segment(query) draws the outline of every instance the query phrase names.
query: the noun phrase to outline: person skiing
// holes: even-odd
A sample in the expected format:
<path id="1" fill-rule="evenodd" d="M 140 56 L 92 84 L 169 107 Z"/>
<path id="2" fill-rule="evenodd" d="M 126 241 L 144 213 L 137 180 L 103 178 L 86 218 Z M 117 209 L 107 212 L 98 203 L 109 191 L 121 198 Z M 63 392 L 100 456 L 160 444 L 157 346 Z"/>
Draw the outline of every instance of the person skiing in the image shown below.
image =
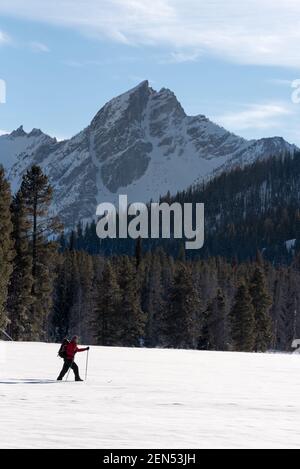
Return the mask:
<path id="1" fill-rule="evenodd" d="M 63 350 L 61 355 L 64 359 L 64 364 L 60 374 L 56 381 L 62 381 L 64 377 L 69 370 L 72 369 L 74 373 L 76 382 L 80 382 L 84 381 L 80 377 L 79 373 L 79 369 L 75 361 L 75 357 L 78 352 L 84 352 L 89 350 L 89 347 L 83 348 L 78 348 L 78 336 L 74 336 L 70 342 L 64 341 L 62 346 Z"/>

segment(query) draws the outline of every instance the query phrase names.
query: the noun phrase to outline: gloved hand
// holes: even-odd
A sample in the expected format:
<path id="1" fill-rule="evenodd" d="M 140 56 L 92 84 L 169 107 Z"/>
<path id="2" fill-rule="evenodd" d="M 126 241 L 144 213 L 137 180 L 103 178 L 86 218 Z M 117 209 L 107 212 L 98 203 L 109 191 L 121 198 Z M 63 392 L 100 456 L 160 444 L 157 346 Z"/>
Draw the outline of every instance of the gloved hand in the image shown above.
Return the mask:
<path id="1" fill-rule="evenodd" d="M 90 349 L 90 347 L 87 347 L 86 350 L 89 351 Z"/>

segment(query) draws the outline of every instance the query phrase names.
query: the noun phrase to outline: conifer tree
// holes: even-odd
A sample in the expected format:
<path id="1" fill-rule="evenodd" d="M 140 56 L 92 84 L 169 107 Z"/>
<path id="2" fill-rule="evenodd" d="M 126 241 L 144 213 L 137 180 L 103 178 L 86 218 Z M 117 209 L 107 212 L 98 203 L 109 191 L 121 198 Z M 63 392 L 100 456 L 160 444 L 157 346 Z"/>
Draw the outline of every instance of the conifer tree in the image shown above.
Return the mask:
<path id="1" fill-rule="evenodd" d="M 165 344 L 166 326 L 167 317 L 166 319 L 167 305 L 167 297 L 163 282 L 163 276 L 161 259 L 158 253 L 154 253 L 151 257 L 147 279 L 146 278 L 147 283 L 145 295 L 144 308 L 147 314 L 146 335 L 146 345 L 149 347 L 163 346 Z"/>
<path id="2" fill-rule="evenodd" d="M 26 211 L 20 190 L 13 199 L 11 208 L 13 227 L 12 237 L 14 241 L 15 251 L 15 255 L 13 263 L 13 272 L 10 281 L 8 300 L 7 306 L 9 314 L 10 324 L 9 328 L 10 334 L 15 341 L 28 339 L 29 330 L 30 310 L 33 301 L 32 292 L 33 283 L 32 270 L 32 259 L 30 249 L 28 234 L 30 225 L 26 215 Z"/>
<path id="3" fill-rule="evenodd" d="M 247 287 L 243 282 L 238 289 L 235 298 L 233 307 L 230 314 L 231 324 L 231 333 L 232 343 L 235 351 L 250 352 L 254 350 L 255 344 L 255 324 L 254 309 L 252 304 L 252 300 Z"/>
<path id="4" fill-rule="evenodd" d="M 212 312 L 212 302 L 211 302 L 203 313 L 202 315 L 202 319 L 201 332 L 199 342 L 199 349 L 202 350 L 212 350 L 211 340 L 210 327 Z"/>
<path id="5" fill-rule="evenodd" d="M 180 244 L 178 255 L 178 261 L 184 263 L 186 260 L 186 251 L 185 246 L 184 244 Z"/>
<path id="6" fill-rule="evenodd" d="M 176 270 L 174 280 L 171 291 L 167 322 L 167 326 L 168 346 L 175 348 L 190 348 L 194 349 L 198 347 L 200 332 L 200 301 L 197 292 L 195 288 L 190 266 L 179 262 Z"/>
<path id="7" fill-rule="evenodd" d="M 135 251 L 136 265 L 137 269 L 138 269 L 140 265 L 142 260 L 143 252 L 142 238 L 140 237 L 139 237 L 136 242 Z"/>
<path id="8" fill-rule="evenodd" d="M 288 307 L 290 293 L 289 288 L 290 281 L 288 273 L 283 267 L 280 267 L 275 277 L 273 285 L 273 300 L 272 315 L 274 322 L 274 347 L 278 350 L 285 350 L 289 349 L 293 338 L 293 327 L 291 323 L 292 319 Z"/>
<path id="9" fill-rule="evenodd" d="M 69 333 L 72 335 L 79 335 L 82 341 L 86 343 L 88 335 L 89 337 L 94 308 L 93 296 L 94 282 L 94 268 L 91 256 L 84 252 L 76 251 L 72 253 L 73 264 L 72 269 L 72 299 L 73 297 L 72 306 L 70 312 L 70 322 Z"/>
<path id="10" fill-rule="evenodd" d="M 54 291 L 51 334 L 51 338 L 56 342 L 60 342 L 69 335 L 70 325 L 70 318 L 71 312 L 78 287 L 74 285 L 73 269 L 74 265 L 74 259 L 75 255 L 74 252 L 66 251 L 60 258 L 57 264 L 57 274 L 55 280 L 55 286 Z"/>
<path id="11" fill-rule="evenodd" d="M 225 351 L 226 349 L 227 330 L 226 323 L 226 305 L 225 298 L 223 293 L 219 288 L 217 295 L 209 304 L 207 309 L 203 315 L 203 319 L 202 332 L 200 342 L 200 349 L 210 350 Z"/>
<path id="12" fill-rule="evenodd" d="M 80 221 L 77 225 L 76 248 L 78 250 L 82 250 L 84 247 L 84 240 L 83 227 L 81 222 Z"/>
<path id="13" fill-rule="evenodd" d="M 120 312 L 121 293 L 119 285 L 118 286 L 117 276 L 113 265 L 108 261 L 105 266 L 102 278 L 97 287 L 95 294 L 95 315 L 94 326 L 95 336 L 98 345 L 107 346 L 115 346 L 120 345 L 120 338 L 121 334 L 120 327 L 120 318 L 121 310 Z"/>
<path id="14" fill-rule="evenodd" d="M 72 230 L 70 236 L 69 240 L 69 244 L 68 248 L 71 252 L 76 250 L 77 248 L 77 235 L 74 230 Z"/>
<path id="15" fill-rule="evenodd" d="M 76 250 L 69 252 L 71 264 L 71 277 L 69 281 L 70 297 L 70 302 L 68 314 L 68 334 L 73 335 L 79 335 L 80 333 L 82 317 L 82 307 L 84 299 L 84 292 L 82 291 L 81 278 L 81 274 L 80 270 L 81 266 L 81 263 L 79 259 L 79 254 Z"/>
<path id="16" fill-rule="evenodd" d="M 11 212 L 10 213 L 11 197 L 10 187 L 5 177 L 4 169 L 0 166 L 0 328 L 5 329 L 8 323 L 8 319 L 6 307 L 9 280 L 12 272 L 12 261 L 14 256 L 13 247 L 13 242 L 11 238 L 12 229 Z"/>
<path id="17" fill-rule="evenodd" d="M 253 277 L 252 277 L 249 290 L 252 298 L 252 304 L 254 308 L 255 320 L 255 352 L 266 352 L 270 346 L 273 340 L 272 327 L 272 321 L 270 313 L 272 302 L 267 289 L 265 277 L 262 269 L 258 266 L 255 270 Z"/>
<path id="18" fill-rule="evenodd" d="M 38 340 L 44 337 L 45 331 L 45 323 L 50 311 L 52 303 L 52 293 L 54 272 L 53 271 L 53 263 L 56 251 L 56 247 L 55 243 L 49 242 L 49 237 L 58 231 L 60 226 L 56 218 L 49 217 L 49 211 L 53 193 L 47 177 L 38 166 L 32 166 L 23 177 L 23 179 L 20 191 L 30 226 L 29 233 L 31 250 L 32 266 L 32 275 L 33 279 L 32 292 L 33 302 L 31 306 L 30 317 L 30 340 Z"/>
<path id="19" fill-rule="evenodd" d="M 122 346 L 141 346 L 144 342 L 145 322 L 146 318 L 141 308 L 140 299 L 140 294 L 137 281 L 136 273 L 136 269 L 133 263 L 128 257 L 124 257 L 121 262 L 119 274 L 119 283 L 121 290 L 120 321 L 120 335 Z"/>

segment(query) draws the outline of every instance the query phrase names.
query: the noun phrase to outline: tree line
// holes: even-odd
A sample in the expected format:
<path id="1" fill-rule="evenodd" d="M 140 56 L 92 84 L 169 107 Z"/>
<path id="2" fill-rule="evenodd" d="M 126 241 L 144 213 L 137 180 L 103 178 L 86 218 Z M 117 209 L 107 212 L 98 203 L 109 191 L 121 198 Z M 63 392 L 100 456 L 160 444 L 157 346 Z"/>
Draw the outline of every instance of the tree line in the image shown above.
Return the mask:
<path id="1" fill-rule="evenodd" d="M 174 258 L 161 249 L 141 254 L 137 252 L 135 257 L 123 256 L 104 257 L 92 256 L 85 252 L 70 249 L 61 254 L 55 286 L 54 307 L 49 319 L 49 337 L 58 342 L 65 336 L 79 332 L 85 342 L 108 346 L 136 346 L 226 351 L 264 352 L 268 350 L 290 350 L 292 340 L 300 334 L 299 295 L 298 286 L 300 277 L 298 266 L 277 268 L 264 261 L 258 253 L 256 262 L 239 264 L 229 263 L 220 257 L 207 260 L 186 260 L 182 257 Z"/>
<path id="2" fill-rule="evenodd" d="M 63 234 L 58 238 L 62 230 L 58 220 L 51 215 L 52 188 L 39 167 L 34 166 L 25 174 L 19 191 L 13 197 L 2 168 L 0 171 L 0 327 L 7 330 L 15 340 L 31 340 L 60 341 L 66 336 L 79 333 L 83 342 L 107 346 L 150 347 L 163 347 L 221 351 L 226 350 L 264 352 L 270 349 L 289 350 L 292 340 L 300 334 L 299 298 L 300 262 L 297 256 L 291 266 L 276 266 L 263 259 L 259 251 L 251 262 L 239 262 L 235 259 L 229 261 L 222 257 L 187 259 L 183 249 L 174 256 L 162 246 L 144 250 L 142 240 L 131 241 L 132 255 L 105 255 L 101 252 L 94 254 L 88 252 L 79 244 L 81 226 L 70 236 Z"/>

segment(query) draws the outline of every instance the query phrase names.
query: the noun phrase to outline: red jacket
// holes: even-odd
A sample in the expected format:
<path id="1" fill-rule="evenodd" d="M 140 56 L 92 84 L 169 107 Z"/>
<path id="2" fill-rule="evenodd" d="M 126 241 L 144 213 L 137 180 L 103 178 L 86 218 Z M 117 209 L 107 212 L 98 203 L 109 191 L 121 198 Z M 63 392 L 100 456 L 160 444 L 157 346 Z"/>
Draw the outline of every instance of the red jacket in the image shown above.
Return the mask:
<path id="1" fill-rule="evenodd" d="M 76 343 L 72 342 L 71 342 L 66 346 L 65 350 L 67 359 L 70 360 L 74 360 L 75 356 L 77 352 L 83 352 L 87 350 L 86 348 L 79 348 Z"/>

